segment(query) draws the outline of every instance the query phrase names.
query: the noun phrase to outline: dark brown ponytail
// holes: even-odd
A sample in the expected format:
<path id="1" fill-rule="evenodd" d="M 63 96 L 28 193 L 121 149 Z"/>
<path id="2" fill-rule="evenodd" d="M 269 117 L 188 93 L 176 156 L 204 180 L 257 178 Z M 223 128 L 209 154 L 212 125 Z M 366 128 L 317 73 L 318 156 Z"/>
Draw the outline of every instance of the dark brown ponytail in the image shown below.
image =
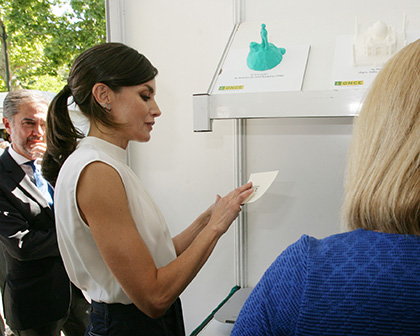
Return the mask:
<path id="1" fill-rule="evenodd" d="M 76 129 L 71 120 L 68 109 L 68 99 L 71 95 L 71 90 L 67 84 L 53 99 L 49 107 L 47 118 L 46 136 L 47 144 L 47 151 L 45 152 L 42 164 L 42 172 L 44 177 L 53 185 L 55 185 L 59 170 L 66 159 L 75 149 L 77 145 L 77 140 L 83 138 L 83 134 Z"/>

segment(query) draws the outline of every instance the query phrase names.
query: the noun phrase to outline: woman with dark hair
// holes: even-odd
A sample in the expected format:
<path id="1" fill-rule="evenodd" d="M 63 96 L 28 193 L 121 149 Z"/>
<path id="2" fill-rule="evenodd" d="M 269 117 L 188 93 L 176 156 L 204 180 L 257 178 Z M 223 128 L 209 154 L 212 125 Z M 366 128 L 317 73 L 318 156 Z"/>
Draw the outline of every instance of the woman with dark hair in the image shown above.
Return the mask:
<path id="1" fill-rule="evenodd" d="M 155 100 L 156 88 L 155 78 L 157 71 L 147 59 L 132 48 L 119 43 L 106 43 L 89 49 L 81 54 L 75 61 L 70 71 L 68 83 L 54 99 L 50 107 L 47 120 L 47 153 L 43 163 L 44 176 L 56 183 L 55 198 L 55 209 L 58 241 L 63 260 L 71 281 L 92 298 L 91 323 L 86 335 L 185 335 L 179 296 L 205 263 L 219 239 L 227 230 L 240 211 L 242 202 L 253 192 L 250 183 L 236 189 L 223 198 L 218 196 L 216 202 L 195 220 L 186 230 L 172 239 L 161 213 L 136 176 L 126 164 L 126 148 L 130 141 L 148 142 L 155 120 L 161 113 Z M 84 138 L 71 123 L 67 107 L 67 101 L 70 95 L 91 124 L 88 136 Z"/>

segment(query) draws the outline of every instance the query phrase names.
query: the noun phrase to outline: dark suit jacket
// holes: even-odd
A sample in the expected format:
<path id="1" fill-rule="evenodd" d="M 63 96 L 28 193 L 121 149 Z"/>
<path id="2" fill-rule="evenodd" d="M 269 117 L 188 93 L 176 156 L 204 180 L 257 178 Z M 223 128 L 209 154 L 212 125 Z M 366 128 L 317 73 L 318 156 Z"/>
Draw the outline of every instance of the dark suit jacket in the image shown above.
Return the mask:
<path id="1" fill-rule="evenodd" d="M 37 327 L 63 318 L 68 310 L 70 303 L 70 283 L 60 256 L 57 243 L 53 212 L 40 192 L 6 150 L 0 157 L 0 240 L 6 261 L 6 279 L 3 294 L 3 300 L 6 322 L 13 329 L 22 330 Z"/>

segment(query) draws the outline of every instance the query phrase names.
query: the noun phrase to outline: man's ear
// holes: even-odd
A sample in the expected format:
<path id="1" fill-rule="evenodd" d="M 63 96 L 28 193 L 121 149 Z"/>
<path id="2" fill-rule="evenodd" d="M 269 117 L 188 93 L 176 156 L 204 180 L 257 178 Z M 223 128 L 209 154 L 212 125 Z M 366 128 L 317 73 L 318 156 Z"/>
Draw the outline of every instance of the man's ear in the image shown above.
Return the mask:
<path id="1" fill-rule="evenodd" d="M 11 120 L 10 122 L 7 118 L 3 117 L 2 121 L 3 121 L 4 126 L 8 134 L 11 135 L 12 130 L 11 125 L 12 127 Z"/>
<path id="2" fill-rule="evenodd" d="M 98 103 L 102 106 L 105 104 L 110 104 L 111 101 L 112 91 L 106 84 L 101 83 L 97 83 L 93 86 L 92 91 L 92 93 Z"/>

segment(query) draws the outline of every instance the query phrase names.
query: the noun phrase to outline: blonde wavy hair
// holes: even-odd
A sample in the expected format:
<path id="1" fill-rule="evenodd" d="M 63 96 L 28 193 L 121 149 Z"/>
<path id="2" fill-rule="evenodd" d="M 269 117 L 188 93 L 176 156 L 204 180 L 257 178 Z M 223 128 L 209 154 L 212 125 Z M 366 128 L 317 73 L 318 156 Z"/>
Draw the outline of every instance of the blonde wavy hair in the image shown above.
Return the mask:
<path id="1" fill-rule="evenodd" d="M 345 188 L 345 198 L 343 206 L 343 220 L 349 229 L 361 228 L 383 232 L 420 235 L 420 39 L 404 48 L 389 60 L 378 74 L 365 99 L 359 115 L 355 120 L 352 142 L 350 147 Z"/>

